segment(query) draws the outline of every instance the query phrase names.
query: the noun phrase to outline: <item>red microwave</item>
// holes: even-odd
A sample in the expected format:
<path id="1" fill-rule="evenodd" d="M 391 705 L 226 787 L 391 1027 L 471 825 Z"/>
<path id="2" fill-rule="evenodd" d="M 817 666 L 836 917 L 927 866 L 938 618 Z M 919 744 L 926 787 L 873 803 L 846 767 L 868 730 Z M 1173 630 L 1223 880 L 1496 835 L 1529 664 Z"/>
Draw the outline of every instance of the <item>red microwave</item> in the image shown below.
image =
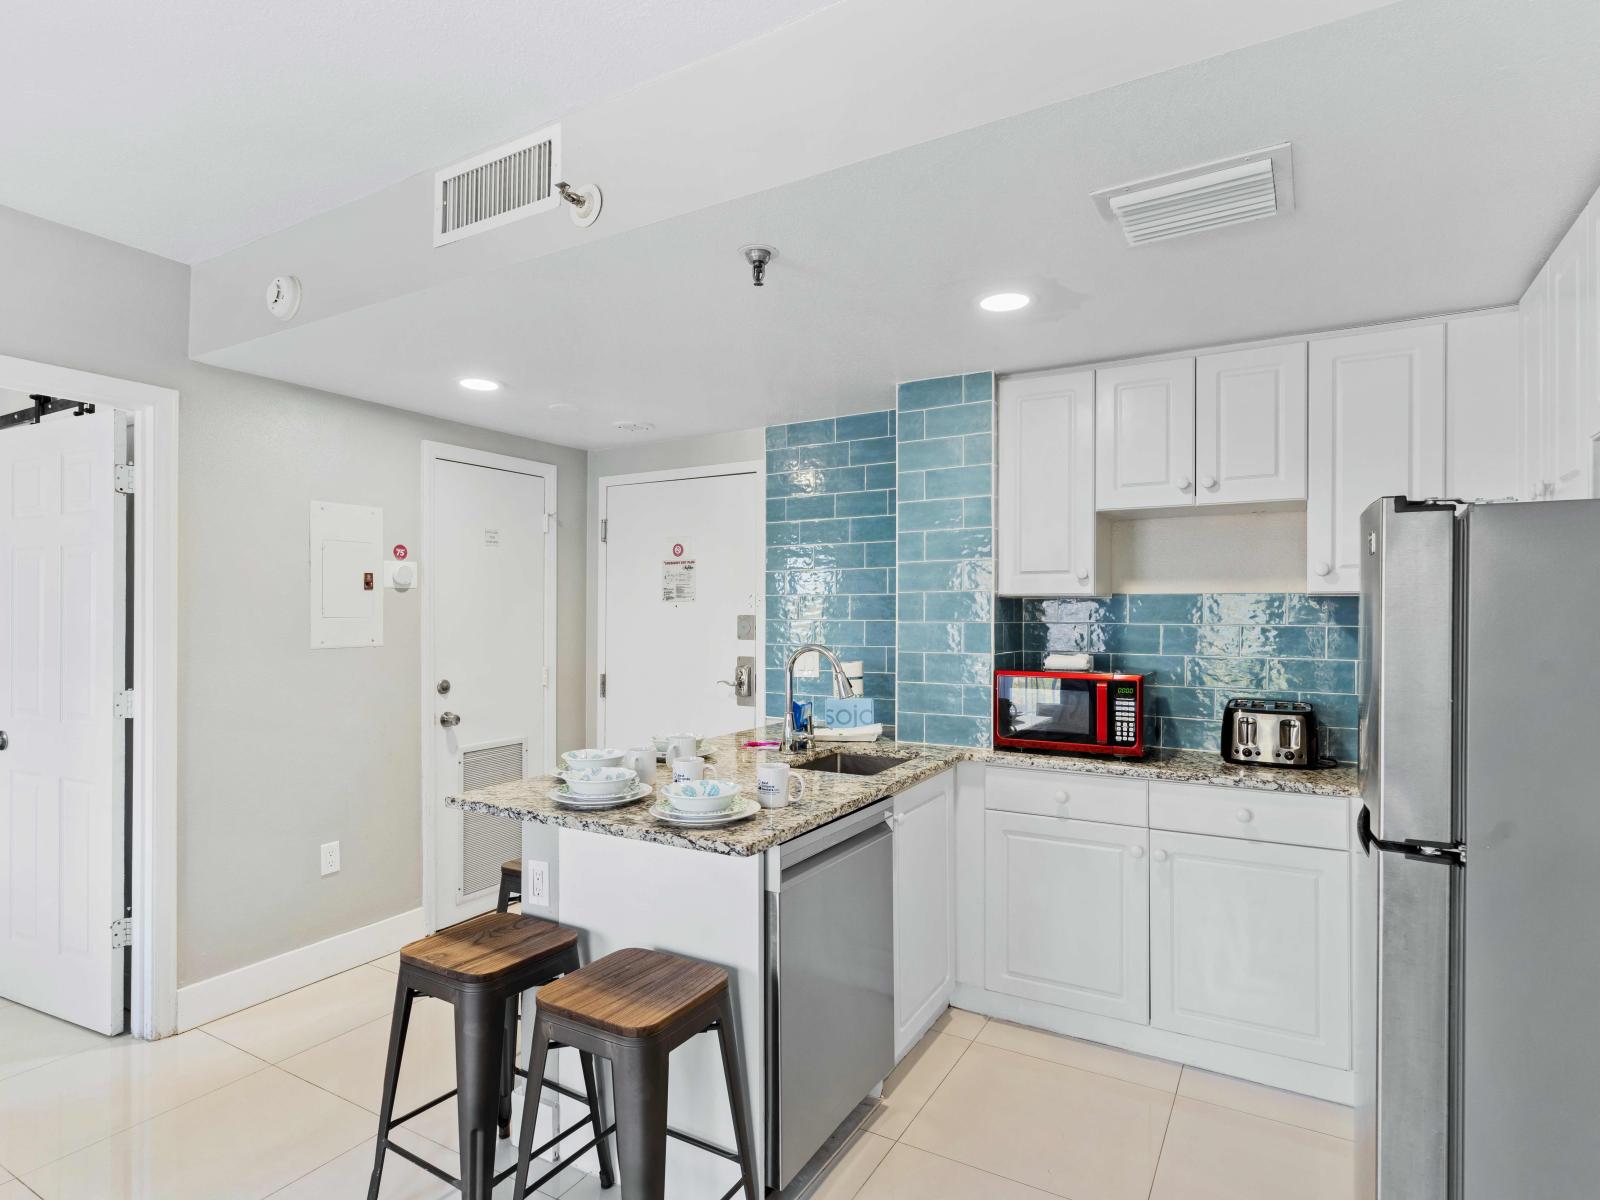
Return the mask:
<path id="1" fill-rule="evenodd" d="M 1144 677 L 1139 674 L 1086 671 L 1042 671 L 996 670 L 995 677 L 994 745 L 998 748 L 1090 753 L 1135 757 L 1144 755 Z"/>

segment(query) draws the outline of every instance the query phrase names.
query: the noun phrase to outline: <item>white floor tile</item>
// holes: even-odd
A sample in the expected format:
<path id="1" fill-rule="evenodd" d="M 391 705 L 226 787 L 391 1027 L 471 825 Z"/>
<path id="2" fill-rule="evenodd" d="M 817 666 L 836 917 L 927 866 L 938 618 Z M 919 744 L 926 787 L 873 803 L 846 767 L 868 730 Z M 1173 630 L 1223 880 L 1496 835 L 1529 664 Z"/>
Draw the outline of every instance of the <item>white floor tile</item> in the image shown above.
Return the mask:
<path id="1" fill-rule="evenodd" d="M 1151 1200 L 1324 1200 L 1346 1200 L 1355 1193 L 1354 1148 L 1350 1141 L 1179 1096 L 1175 1103 Z"/>
<path id="2" fill-rule="evenodd" d="M 196 1029 L 179 1036 L 153 1042 L 123 1039 L 107 1047 L 70 1056 L 0 1082 L 0 1160 L 15 1174 L 25 1174 L 52 1161 L 264 1068 L 265 1063 Z"/>
<path id="3" fill-rule="evenodd" d="M 280 1065 L 288 1071 L 376 1114 L 380 1105 L 391 1020 L 385 1015 L 284 1060 Z M 434 998 L 418 997 L 413 1006 L 397 1094 L 397 1110 L 404 1111 L 455 1087 L 453 1008 Z"/>
<path id="4" fill-rule="evenodd" d="M 913 1048 L 891 1074 L 885 1084 L 881 1104 L 863 1125 L 863 1129 L 891 1139 L 900 1137 L 941 1082 L 972 1043 L 954 1036 L 929 1033 Z"/>
<path id="5" fill-rule="evenodd" d="M 45 1200 L 258 1200 L 343 1154 L 374 1133 L 371 1114 L 273 1067 L 261 1071 L 23 1176 L 25 1182 Z"/>
<path id="6" fill-rule="evenodd" d="M 366 1196 L 374 1161 L 375 1139 L 369 1139 L 271 1195 L 272 1200 L 357 1200 Z M 386 1154 L 380 1200 L 446 1200 L 459 1194 L 451 1186 L 397 1154 Z M 459 1169 L 456 1154 L 400 1129 L 393 1139 L 434 1162 L 453 1174 Z"/>
<path id="7" fill-rule="evenodd" d="M 395 953 L 381 957 L 372 961 L 369 965 L 386 971 L 392 974 L 398 974 L 400 962 L 399 951 Z"/>
<path id="8" fill-rule="evenodd" d="M 10 1182 L 13 1177 L 12 1173 L 0 1162 L 0 1183 Z"/>
<path id="9" fill-rule="evenodd" d="M 1147 1200 L 1173 1098 L 1173 1094 L 975 1042 L 928 1100 L 902 1139 L 904 1143 L 1049 1192 L 1086 1200 Z"/>
<path id="10" fill-rule="evenodd" d="M 19 1181 L 11 1180 L 0 1185 L 0 1200 L 38 1200 L 37 1195 Z"/>
<path id="11" fill-rule="evenodd" d="M 115 1040 L 15 1003 L 0 1002 L 0 1079 L 7 1078 L 70 1055 L 105 1048 Z"/>
<path id="12" fill-rule="evenodd" d="M 869 1132 L 859 1132 L 845 1145 L 828 1166 L 825 1175 L 807 1200 L 852 1200 L 895 1145 L 891 1140 Z"/>
<path id="13" fill-rule="evenodd" d="M 976 1038 L 987 1022 L 987 1018 L 975 1013 L 953 1007 L 949 1007 L 933 1024 L 931 1031 L 970 1040 Z"/>
<path id="14" fill-rule="evenodd" d="M 276 1063 L 392 1012 L 397 977 L 373 966 L 364 965 L 223 1018 L 203 1027 L 207 1032 L 262 1059 Z"/>
<path id="15" fill-rule="evenodd" d="M 903 1144 L 894 1145 L 880 1165 L 855 1196 L 857 1200 L 1056 1200 L 1051 1194 Z"/>
<path id="16" fill-rule="evenodd" d="M 1185 1067 L 1178 1091 L 1178 1095 L 1233 1109 L 1351 1141 L 1355 1135 L 1355 1116 L 1353 1108 L 1233 1078 Z"/>
<path id="17" fill-rule="evenodd" d="M 978 1042 L 1170 1092 L 1178 1088 L 1182 1068 L 1178 1064 L 1006 1022 L 990 1021 L 977 1036 Z"/>

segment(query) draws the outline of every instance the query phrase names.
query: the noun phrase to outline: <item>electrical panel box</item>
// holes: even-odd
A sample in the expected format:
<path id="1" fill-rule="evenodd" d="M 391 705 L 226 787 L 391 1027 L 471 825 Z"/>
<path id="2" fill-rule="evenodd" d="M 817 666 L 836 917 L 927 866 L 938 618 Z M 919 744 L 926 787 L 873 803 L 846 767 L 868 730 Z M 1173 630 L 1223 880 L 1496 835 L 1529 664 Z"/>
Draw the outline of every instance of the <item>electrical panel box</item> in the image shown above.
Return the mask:
<path id="1" fill-rule="evenodd" d="M 319 648 L 380 646 L 383 642 L 383 615 L 382 510 L 378 508 L 316 501 L 310 504 L 309 543 L 309 583 L 310 647 Z"/>

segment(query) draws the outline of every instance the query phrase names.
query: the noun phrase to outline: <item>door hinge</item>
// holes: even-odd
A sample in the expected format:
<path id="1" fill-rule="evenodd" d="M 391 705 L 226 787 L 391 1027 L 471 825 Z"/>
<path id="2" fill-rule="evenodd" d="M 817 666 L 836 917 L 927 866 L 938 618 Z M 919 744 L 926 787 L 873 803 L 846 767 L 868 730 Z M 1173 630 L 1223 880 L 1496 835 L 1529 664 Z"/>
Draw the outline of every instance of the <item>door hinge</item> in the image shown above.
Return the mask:
<path id="1" fill-rule="evenodd" d="M 544 522 L 543 531 L 547 534 L 551 532 L 555 523 L 555 513 L 551 512 L 544 513 Z"/>
<path id="2" fill-rule="evenodd" d="M 131 719 L 137 715 L 137 695 L 132 689 L 118 692 L 114 698 L 114 717 Z"/>
<path id="3" fill-rule="evenodd" d="M 113 949 L 122 949 L 131 947 L 133 943 L 133 937 L 134 919 L 130 916 L 114 920 L 111 924 L 110 929 Z"/>
<path id="4" fill-rule="evenodd" d="M 129 464 L 119 464 L 114 467 L 114 487 L 116 492 L 120 494 L 134 494 L 136 490 L 137 477 L 135 465 Z"/>
<path id="5" fill-rule="evenodd" d="M 550 670 L 548 666 L 542 667 L 542 686 L 546 688 L 550 687 Z"/>
<path id="6" fill-rule="evenodd" d="M 608 540 L 608 518 L 602 518 L 600 525 L 600 542 L 605 544 Z"/>
<path id="7" fill-rule="evenodd" d="M 599 679 L 599 695 L 603 700 L 607 695 L 607 677 L 606 673 L 601 673 Z"/>

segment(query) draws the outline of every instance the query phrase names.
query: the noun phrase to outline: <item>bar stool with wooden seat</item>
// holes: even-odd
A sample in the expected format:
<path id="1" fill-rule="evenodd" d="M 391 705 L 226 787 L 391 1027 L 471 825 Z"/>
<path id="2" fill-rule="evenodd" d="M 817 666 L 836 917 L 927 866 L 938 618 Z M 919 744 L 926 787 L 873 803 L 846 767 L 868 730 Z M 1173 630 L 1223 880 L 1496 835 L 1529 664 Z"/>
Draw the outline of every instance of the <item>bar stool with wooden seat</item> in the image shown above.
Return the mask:
<path id="1" fill-rule="evenodd" d="M 493 1186 L 512 1173 L 513 1167 L 494 1175 L 496 1135 L 508 1138 L 515 1074 L 528 1074 L 515 1068 L 518 1011 L 522 994 L 579 970 L 577 931 L 534 917 L 488 912 L 402 948 L 380 1112 L 375 1161 L 368 1200 L 378 1198 L 386 1151 L 391 1150 L 457 1188 L 467 1200 L 490 1200 Z M 457 1088 L 396 1118 L 393 1110 L 413 1001 L 418 995 L 438 998 L 454 1006 Z M 579 1050 L 585 1086 L 582 1093 L 543 1079 L 547 1050 L 542 1046 L 537 1064 L 532 1064 L 527 1100 L 536 1114 L 541 1086 L 588 1104 L 588 1116 L 539 1148 L 541 1153 L 573 1134 L 588 1129 L 593 1136 L 537 1182 L 553 1176 L 590 1148 L 598 1149 L 602 1186 L 610 1187 L 613 1177 L 609 1146 L 602 1130 L 594 1064 L 590 1052 Z M 392 1129 L 453 1097 L 457 1098 L 461 1175 L 458 1179 L 390 1139 Z"/>
<path id="2" fill-rule="evenodd" d="M 496 911 L 500 913 L 507 913 L 511 903 L 521 903 L 522 864 L 520 859 L 502 863 Z"/>
<path id="3" fill-rule="evenodd" d="M 547 986 L 539 991 L 528 1070 L 530 1082 L 521 1125 L 514 1197 L 526 1195 L 538 1103 L 534 1080 L 541 1079 L 548 1049 L 560 1044 L 611 1061 L 615 1123 L 604 1132 L 616 1133 L 622 1200 L 662 1200 L 665 1184 L 667 1138 L 672 1137 L 739 1164 L 740 1179 L 720 1200 L 729 1200 L 743 1190 L 746 1200 L 756 1200 L 752 1128 L 735 1028 L 736 1019 L 726 970 L 711 964 L 668 953 L 634 948 L 617 951 Z M 737 1148 L 731 1151 L 668 1127 L 668 1059 L 672 1051 L 695 1036 L 714 1031 L 718 1035 Z"/>

